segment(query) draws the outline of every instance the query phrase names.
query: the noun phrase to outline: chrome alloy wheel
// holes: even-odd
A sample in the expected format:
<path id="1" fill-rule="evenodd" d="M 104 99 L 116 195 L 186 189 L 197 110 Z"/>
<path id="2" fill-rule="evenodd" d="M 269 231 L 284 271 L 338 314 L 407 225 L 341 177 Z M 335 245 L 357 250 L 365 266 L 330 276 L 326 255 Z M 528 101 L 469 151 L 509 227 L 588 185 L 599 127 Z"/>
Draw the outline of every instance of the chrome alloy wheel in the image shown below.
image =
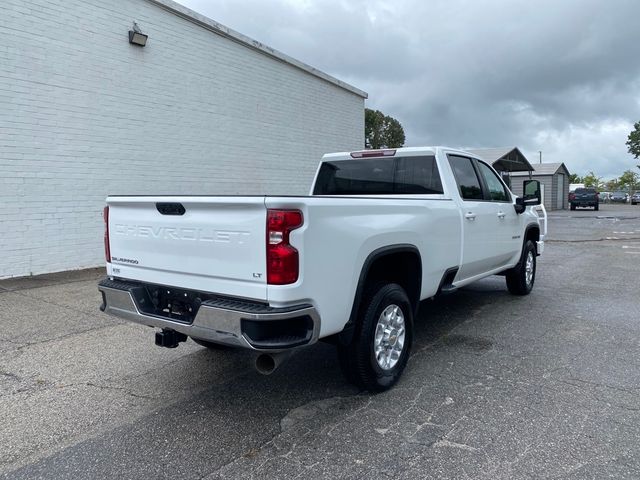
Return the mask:
<path id="1" fill-rule="evenodd" d="M 390 370 L 398 363 L 403 351 L 405 340 L 405 319 L 402 310 L 399 306 L 393 304 L 386 307 L 380 315 L 376 327 L 374 339 L 374 347 L 376 360 L 379 366 L 384 370 Z"/>
<path id="2" fill-rule="evenodd" d="M 533 280 L 534 270 L 534 259 L 533 252 L 529 251 L 526 258 L 525 265 L 525 280 L 527 286 L 531 285 Z"/>

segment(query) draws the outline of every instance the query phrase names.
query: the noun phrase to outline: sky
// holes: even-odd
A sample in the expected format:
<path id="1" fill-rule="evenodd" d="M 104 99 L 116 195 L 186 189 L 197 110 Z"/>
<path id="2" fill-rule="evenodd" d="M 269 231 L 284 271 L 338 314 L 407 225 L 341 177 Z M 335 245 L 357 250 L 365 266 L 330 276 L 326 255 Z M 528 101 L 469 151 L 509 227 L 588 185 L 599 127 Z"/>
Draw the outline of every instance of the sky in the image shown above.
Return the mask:
<path id="1" fill-rule="evenodd" d="M 565 162 L 570 172 L 582 176 L 590 171 L 607 180 L 640 163 L 627 152 L 626 139 L 635 122 L 640 121 L 640 0 L 348 0 L 178 0 L 182 4 L 218 22 L 368 92 L 366 107 L 380 110 L 402 122 L 406 135 L 406 146 L 445 145 L 456 147 L 489 147 L 518 146 L 531 163 L 538 163 L 540 150 L 544 162 Z"/>

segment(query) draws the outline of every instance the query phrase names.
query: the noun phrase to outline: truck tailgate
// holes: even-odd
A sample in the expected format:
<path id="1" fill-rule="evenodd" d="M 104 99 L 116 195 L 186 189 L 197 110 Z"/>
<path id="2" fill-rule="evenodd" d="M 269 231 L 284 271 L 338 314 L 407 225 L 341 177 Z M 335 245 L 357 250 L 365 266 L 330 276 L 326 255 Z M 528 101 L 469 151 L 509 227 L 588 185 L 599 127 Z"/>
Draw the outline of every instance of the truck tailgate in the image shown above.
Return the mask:
<path id="1" fill-rule="evenodd" d="M 109 275 L 122 278 L 240 297 L 266 300 L 266 250 L 265 246 L 266 210 L 263 197 L 144 197 L 123 197 L 108 197 L 109 215 L 109 239 L 111 262 L 108 266 Z"/>

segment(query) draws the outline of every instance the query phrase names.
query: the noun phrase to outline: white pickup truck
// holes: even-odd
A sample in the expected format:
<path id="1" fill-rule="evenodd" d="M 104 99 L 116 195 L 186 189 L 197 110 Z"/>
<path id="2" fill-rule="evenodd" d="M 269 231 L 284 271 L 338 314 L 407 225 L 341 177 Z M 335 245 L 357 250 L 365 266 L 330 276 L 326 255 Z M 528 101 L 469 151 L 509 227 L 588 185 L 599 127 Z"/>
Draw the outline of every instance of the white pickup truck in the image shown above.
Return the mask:
<path id="1" fill-rule="evenodd" d="M 107 278 L 98 285 L 103 297 L 102 311 L 156 328 L 156 345 L 174 347 L 189 337 L 208 348 L 240 347 L 256 352 L 256 369 L 270 374 L 291 351 L 324 340 L 336 343 L 341 367 L 348 379 L 367 390 L 380 391 L 392 386 L 404 370 L 411 349 L 415 317 L 420 301 L 454 290 L 489 275 L 503 274 L 511 294 L 527 295 L 535 284 L 536 256 L 543 252 L 547 215 L 541 207 L 539 182 L 525 181 L 525 196 L 517 199 L 490 165 L 466 152 L 442 147 L 423 147 L 335 153 L 322 157 L 310 196 L 109 196 L 104 212 Z"/>

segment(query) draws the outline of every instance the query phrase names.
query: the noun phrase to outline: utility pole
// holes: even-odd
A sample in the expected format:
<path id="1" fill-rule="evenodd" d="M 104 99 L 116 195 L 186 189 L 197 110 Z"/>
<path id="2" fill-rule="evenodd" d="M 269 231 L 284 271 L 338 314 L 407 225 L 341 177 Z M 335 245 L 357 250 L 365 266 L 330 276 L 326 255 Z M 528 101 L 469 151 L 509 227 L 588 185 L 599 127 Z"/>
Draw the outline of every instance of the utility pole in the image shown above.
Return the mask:
<path id="1" fill-rule="evenodd" d="M 541 165 L 542 161 L 542 151 L 539 151 L 539 162 Z"/>

